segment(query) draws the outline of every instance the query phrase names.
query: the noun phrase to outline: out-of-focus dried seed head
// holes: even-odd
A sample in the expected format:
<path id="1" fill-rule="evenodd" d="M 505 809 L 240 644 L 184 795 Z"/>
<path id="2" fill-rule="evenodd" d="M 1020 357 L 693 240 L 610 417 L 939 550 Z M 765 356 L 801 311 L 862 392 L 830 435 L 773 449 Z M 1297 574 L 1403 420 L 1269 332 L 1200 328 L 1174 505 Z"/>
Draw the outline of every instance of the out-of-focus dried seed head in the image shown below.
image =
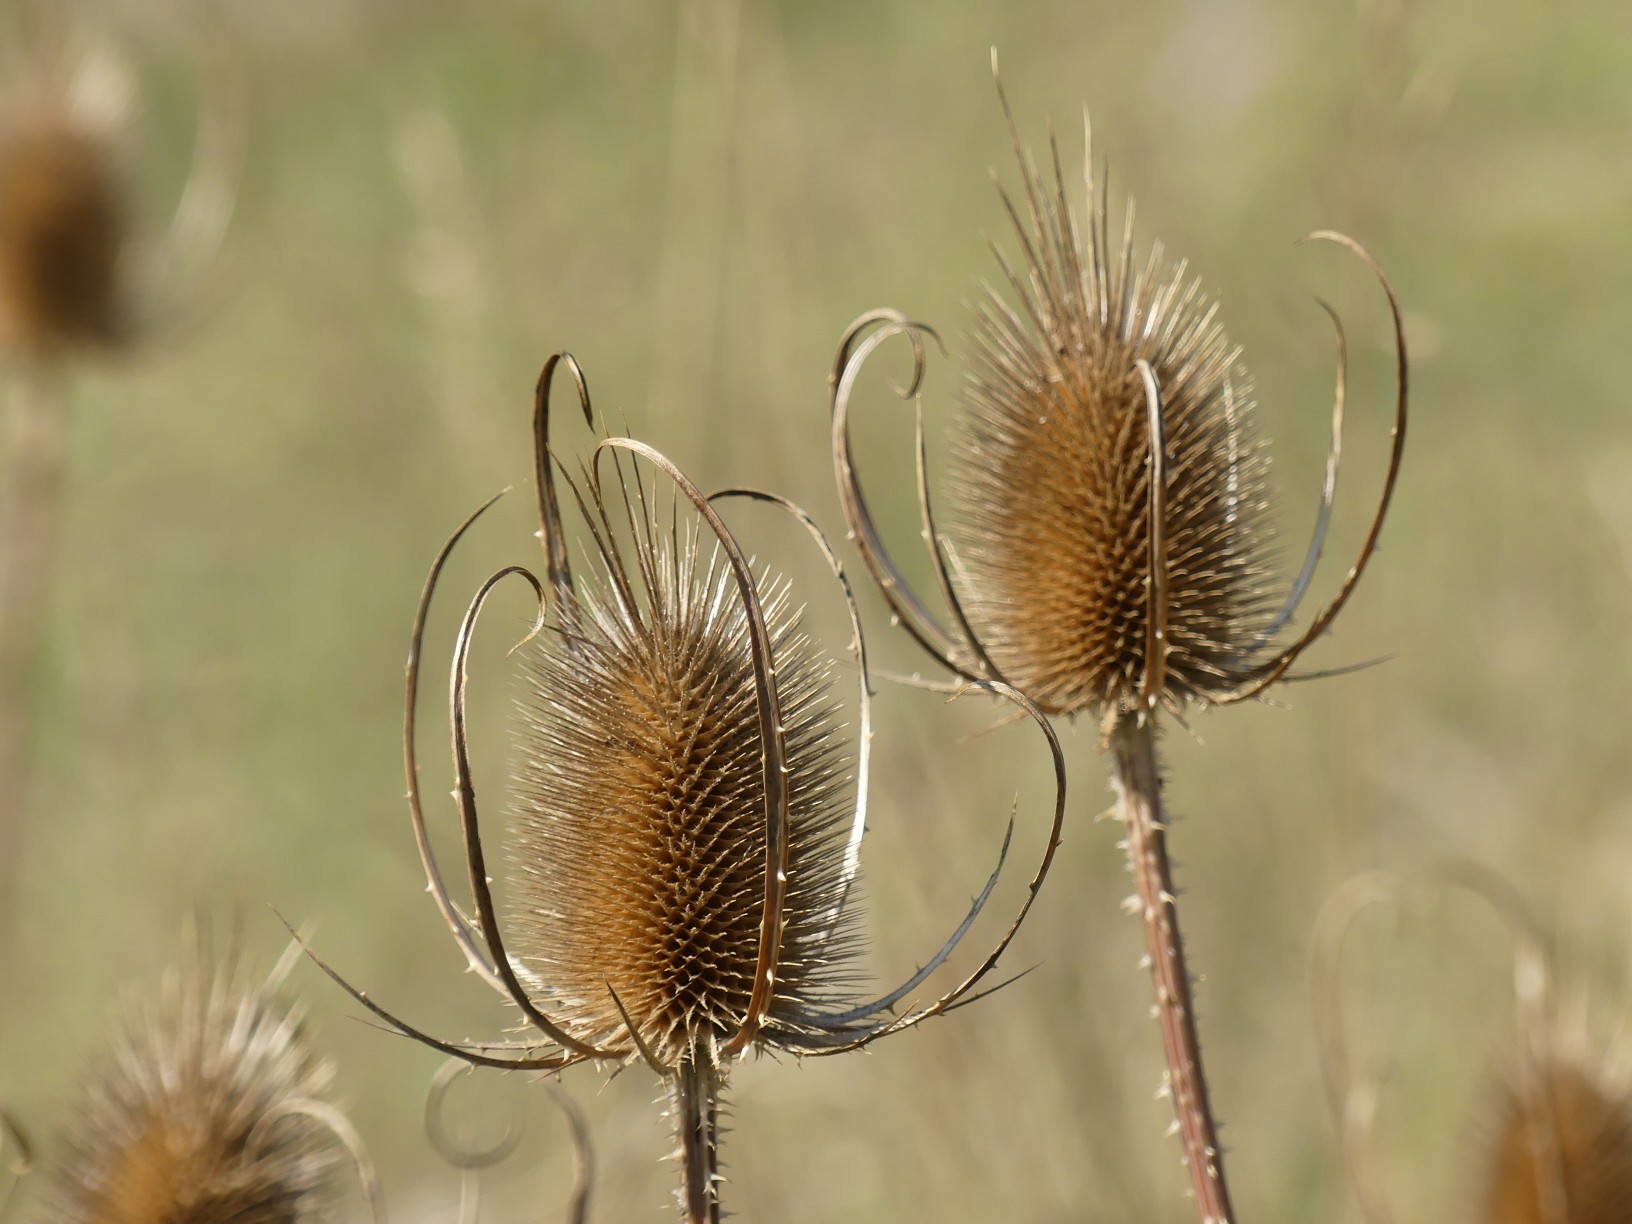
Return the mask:
<path id="1" fill-rule="evenodd" d="M 0 120 L 0 346 L 37 355 L 55 355 L 66 349 L 117 343 L 127 333 L 125 274 L 131 225 L 118 105 L 106 96 L 119 88 L 88 68 L 79 74 L 45 73 L 14 88 Z"/>
<path id="2" fill-rule="evenodd" d="M 517 954 L 534 976 L 559 1023 L 577 1039 L 604 1048 L 627 1044 L 625 1017 L 654 1060 L 672 1073 L 684 1061 L 710 1067 L 750 1010 L 764 911 L 767 820 L 760 724 L 748 623 L 731 573 L 717 549 L 672 535 L 655 542 L 636 531 L 633 566 L 603 548 L 601 580 L 565 603 L 558 627 L 532 653 L 521 754 L 514 784 L 519 808 L 514 860 L 520 887 Z M 790 1005 L 808 1013 L 837 994 L 856 947 L 848 922 L 837 921 L 845 890 L 846 789 L 852 770 L 848 739 L 839 733 L 830 663 L 800 629 L 784 583 L 758 580 L 774 658 L 789 778 L 788 888 L 771 1020 Z"/>
<path id="3" fill-rule="evenodd" d="M 327 1100 L 333 1071 L 312 1051 L 299 1019 L 263 986 L 249 982 L 236 964 L 211 969 L 200 959 L 166 978 L 156 999 L 127 1013 L 110 1052 L 89 1078 L 52 1173 L 42 1219 L 57 1224 L 300 1224 L 320 1218 L 325 1181 L 341 1152 L 329 1129 L 300 1110 Z"/>
<path id="4" fill-rule="evenodd" d="M 1158 243 L 1141 262 L 1134 248 L 1131 204 L 1118 246 L 1111 246 L 1105 197 L 1087 181 L 1087 230 L 1079 230 L 1056 154 L 1051 182 L 1020 154 L 1024 208 L 1009 207 L 1024 260 L 1017 272 L 1003 259 L 1015 304 L 990 289 L 975 314 L 964 410 L 955 440 L 954 511 L 970 623 L 1000 673 L 1051 713 L 1138 708 L 1147 667 L 1152 544 L 1150 411 L 1136 362 L 1148 361 L 1159 391 L 1165 438 L 1166 641 L 1164 703 L 1173 708 L 1226 693 L 1241 684 L 1271 622 L 1265 508 L 1267 455 L 1251 426 L 1250 382 L 1216 317 L 1216 307 L 1181 263 L 1166 263 Z"/>
<path id="5" fill-rule="evenodd" d="M 1523 1085 L 1506 1093 L 1490 1157 L 1482 1219 L 1488 1224 L 1621 1224 L 1632 1219 L 1632 1101 L 1624 1086 L 1582 1060 L 1550 1055 L 1537 1067 L 1527 1091 Z"/>

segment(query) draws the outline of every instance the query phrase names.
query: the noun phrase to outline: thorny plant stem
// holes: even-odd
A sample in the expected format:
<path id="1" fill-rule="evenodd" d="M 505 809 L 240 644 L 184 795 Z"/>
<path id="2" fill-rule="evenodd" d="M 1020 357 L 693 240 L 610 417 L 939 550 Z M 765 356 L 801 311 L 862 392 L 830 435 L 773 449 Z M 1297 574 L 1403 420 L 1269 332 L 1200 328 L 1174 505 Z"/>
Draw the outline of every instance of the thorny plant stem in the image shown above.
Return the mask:
<path id="1" fill-rule="evenodd" d="M 714 1067 L 699 1063 L 693 1055 L 683 1058 L 672 1088 L 678 1159 L 680 1166 L 680 1207 L 685 1224 L 719 1224 L 721 1218 L 718 1190 L 718 1164 L 717 1155 L 719 1076 Z"/>
<path id="2" fill-rule="evenodd" d="M 1197 1031 L 1190 982 L 1178 920 L 1176 898 L 1166 847 L 1166 825 L 1156 753 L 1154 721 L 1149 717 L 1130 713 L 1119 716 L 1110 736 L 1119 813 L 1125 828 L 1126 844 L 1144 930 L 1167 1066 L 1167 1083 L 1202 1224 L 1233 1224 L 1234 1216 L 1228 1192 L 1215 1119 L 1210 1104 Z"/>
<path id="3" fill-rule="evenodd" d="M 20 850 L 31 779 L 30 767 L 36 671 L 46 631 L 53 558 L 56 546 L 67 433 L 67 414 L 60 369 L 44 362 L 27 365 L 15 375 L 11 407 L 10 448 L 0 493 L 0 985 L 6 980 L 14 936 Z"/>

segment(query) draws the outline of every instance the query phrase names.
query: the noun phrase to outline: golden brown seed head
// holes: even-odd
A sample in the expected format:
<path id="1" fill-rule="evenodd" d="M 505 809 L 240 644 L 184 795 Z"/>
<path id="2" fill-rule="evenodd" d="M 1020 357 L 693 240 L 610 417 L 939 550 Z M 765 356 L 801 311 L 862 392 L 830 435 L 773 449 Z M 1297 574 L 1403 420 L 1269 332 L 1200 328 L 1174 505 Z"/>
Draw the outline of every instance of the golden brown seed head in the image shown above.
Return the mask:
<path id="1" fill-rule="evenodd" d="M 113 1047 L 84 1089 L 48 1190 L 46 1218 L 57 1224 L 302 1224 L 319 1218 L 323 1186 L 339 1152 L 329 1131 L 311 1118 L 288 1110 L 327 1099 L 333 1072 L 312 1052 L 299 1020 L 264 988 L 246 981 L 237 967 L 209 970 L 201 961 L 167 978 L 154 1004 L 128 1013 Z"/>
<path id="2" fill-rule="evenodd" d="M 1504 1104 L 1489 1167 L 1483 1218 L 1489 1224 L 1621 1224 L 1632 1219 L 1632 1099 L 1598 1072 L 1571 1060 L 1551 1056 L 1537 1070 L 1531 1092 L 1511 1091 Z"/>
<path id="3" fill-rule="evenodd" d="M 576 1038 L 604 1048 L 631 1049 L 613 991 L 658 1066 L 672 1073 L 687 1059 L 709 1067 L 750 1009 L 765 900 L 766 816 L 761 743 L 748 626 L 733 579 L 717 553 L 673 537 L 662 543 L 639 542 L 633 577 L 603 552 L 603 580 L 564 608 L 558 629 L 532 656 L 521 758 L 516 777 L 518 828 L 513 852 L 521 891 L 517 952 L 537 982 L 539 1002 Z M 789 883 L 772 1016 L 789 1003 L 811 1011 L 839 991 L 854 944 L 848 921 L 837 919 L 844 892 L 844 837 L 849 813 L 841 798 L 849 770 L 847 742 L 837 734 L 829 664 L 798 627 L 784 586 L 762 579 L 758 584 L 770 631 L 789 767 Z"/>
<path id="4" fill-rule="evenodd" d="M 66 349 L 116 343 L 125 331 L 123 270 L 130 223 L 116 130 L 77 101 L 69 87 L 41 85 L 14 100 L 0 127 L 0 344 L 36 355 L 55 355 Z"/>
<path id="5" fill-rule="evenodd" d="M 1080 230 L 1056 158 L 1050 183 L 1021 155 L 1025 210 L 1011 209 L 1024 260 L 1009 277 L 1013 305 L 993 290 L 976 310 L 964 413 L 955 439 L 954 506 L 971 625 L 1003 675 L 1050 713 L 1137 707 L 1146 666 L 1151 550 L 1149 411 L 1136 361 L 1150 362 L 1160 394 L 1165 437 L 1166 655 L 1162 701 L 1171 708 L 1221 695 L 1240 684 L 1269 624 L 1265 523 L 1267 454 L 1251 429 L 1251 386 L 1207 299 L 1181 263 L 1165 264 L 1159 244 L 1140 262 L 1133 247 L 1131 210 L 1117 250 L 1111 248 L 1104 200 L 1088 187 L 1088 227 Z"/>

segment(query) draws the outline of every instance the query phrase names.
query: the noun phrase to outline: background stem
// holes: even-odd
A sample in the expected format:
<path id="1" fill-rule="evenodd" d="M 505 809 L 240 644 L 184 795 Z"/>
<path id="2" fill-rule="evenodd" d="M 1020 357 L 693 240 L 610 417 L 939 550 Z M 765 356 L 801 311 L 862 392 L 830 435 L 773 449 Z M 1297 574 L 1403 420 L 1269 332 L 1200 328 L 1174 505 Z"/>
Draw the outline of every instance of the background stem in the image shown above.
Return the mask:
<path id="1" fill-rule="evenodd" d="M 1132 713 L 1120 715 L 1110 738 L 1119 811 L 1125 828 L 1127 851 L 1137 891 L 1168 1070 L 1168 1084 L 1191 1183 L 1203 1224 L 1233 1224 L 1234 1212 L 1229 1199 L 1217 1129 L 1207 1089 L 1166 844 L 1166 825 L 1156 753 L 1154 720 Z"/>
<path id="2" fill-rule="evenodd" d="M 33 362 L 16 374 L 11 407 L 11 439 L 0 503 L 0 987 L 6 982 L 13 948 L 20 851 L 30 786 L 33 714 L 38 662 L 46 635 L 52 566 L 58 532 L 67 435 L 67 413 L 60 368 Z"/>

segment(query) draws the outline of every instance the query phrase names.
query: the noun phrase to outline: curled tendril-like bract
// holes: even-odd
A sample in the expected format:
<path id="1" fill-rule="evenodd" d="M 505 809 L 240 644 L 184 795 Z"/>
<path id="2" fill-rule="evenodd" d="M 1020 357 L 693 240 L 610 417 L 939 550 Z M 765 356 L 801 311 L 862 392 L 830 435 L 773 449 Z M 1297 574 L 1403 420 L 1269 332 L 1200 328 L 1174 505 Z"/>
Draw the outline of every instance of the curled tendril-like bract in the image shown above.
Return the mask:
<path id="1" fill-rule="evenodd" d="M 511 1112 L 503 1134 L 485 1146 L 472 1146 L 453 1138 L 446 1118 L 448 1093 L 455 1079 L 474 1070 L 470 1064 L 458 1059 L 449 1059 L 437 1072 L 427 1093 L 424 1116 L 426 1137 L 439 1156 L 461 1173 L 460 1224 L 474 1224 L 480 1215 L 479 1173 L 507 1161 L 519 1148 L 525 1130 L 520 1112 Z M 550 1096 L 566 1124 L 572 1149 L 574 1174 L 566 1212 L 567 1224 L 586 1224 L 594 1177 L 594 1153 L 587 1120 L 577 1103 L 556 1085 L 550 1084 Z"/>
<path id="2" fill-rule="evenodd" d="M 911 343 L 912 376 L 897 394 L 914 399 L 924 377 L 930 328 L 892 310 L 871 310 L 853 322 L 840 340 L 830 380 L 834 471 L 845 516 L 864 563 L 893 614 L 926 652 L 962 679 L 1000 679 L 1015 685 L 1049 714 L 1127 713 L 1244 701 L 1281 679 L 1345 607 L 1377 546 L 1403 456 L 1408 404 L 1408 359 L 1400 307 L 1387 277 L 1368 251 L 1346 235 L 1320 230 L 1305 240 L 1335 243 L 1358 257 L 1383 289 L 1392 322 L 1397 385 L 1389 458 L 1377 506 L 1359 552 L 1333 597 L 1294 640 L 1277 645 L 1308 589 L 1325 542 L 1338 473 L 1347 388 L 1347 343 L 1334 311 L 1337 353 L 1331 441 L 1313 537 L 1291 589 L 1279 609 L 1270 599 L 1265 525 L 1267 454 L 1251 430 L 1250 383 L 1209 302 L 1182 262 L 1168 266 L 1158 244 L 1142 262 L 1135 261 L 1131 204 L 1119 242 L 1112 242 L 1105 189 L 1093 181 L 1091 148 L 1085 152 L 1088 223 L 1081 227 L 1068 197 L 1056 142 L 1046 177 L 1023 149 L 1008 117 L 1021 175 L 1021 200 L 999 190 L 1021 252 L 1018 265 L 994 245 L 1008 297 L 990 287 L 975 312 L 971 365 L 953 438 L 952 525 L 945 535 L 937 525 L 928 490 L 921 410 L 916 435 L 919 512 L 936 584 L 951 620 L 944 624 L 911 588 L 883 540 L 858 477 L 849 416 L 861 368 L 892 335 Z"/>

